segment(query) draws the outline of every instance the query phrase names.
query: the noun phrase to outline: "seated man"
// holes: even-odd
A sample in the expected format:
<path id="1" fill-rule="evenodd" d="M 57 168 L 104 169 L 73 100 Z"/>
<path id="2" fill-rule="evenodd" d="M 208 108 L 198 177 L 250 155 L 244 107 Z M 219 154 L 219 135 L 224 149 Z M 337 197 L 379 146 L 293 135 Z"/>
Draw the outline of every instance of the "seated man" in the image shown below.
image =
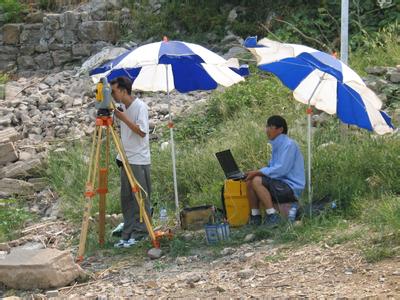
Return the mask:
<path id="1" fill-rule="evenodd" d="M 266 129 L 266 134 L 272 146 L 272 157 L 268 165 L 258 170 L 247 172 L 246 180 L 248 189 L 247 194 L 251 210 L 250 224 L 257 225 L 261 225 L 260 200 L 266 209 L 264 224 L 268 226 L 273 226 L 281 221 L 281 217 L 275 209 L 273 204 L 296 202 L 304 188 L 305 184 L 304 161 L 302 154 L 296 142 L 287 136 L 288 127 L 285 119 L 280 116 L 272 116 L 267 120 Z"/>

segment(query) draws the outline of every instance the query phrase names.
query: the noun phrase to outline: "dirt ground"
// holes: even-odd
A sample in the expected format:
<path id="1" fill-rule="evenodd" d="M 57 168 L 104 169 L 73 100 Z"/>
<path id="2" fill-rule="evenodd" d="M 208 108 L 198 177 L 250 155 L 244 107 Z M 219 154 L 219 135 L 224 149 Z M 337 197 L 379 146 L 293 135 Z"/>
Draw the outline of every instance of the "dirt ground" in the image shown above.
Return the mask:
<path id="1" fill-rule="evenodd" d="M 337 246 L 329 248 L 323 245 L 306 246 L 295 250 L 273 246 L 267 241 L 261 241 L 252 245 L 248 244 L 237 248 L 224 248 L 226 255 L 212 261 L 202 260 L 196 256 L 176 259 L 171 261 L 162 258 L 156 261 L 145 260 L 141 261 L 127 261 L 126 258 L 108 270 L 98 272 L 99 276 L 89 285 L 60 290 L 60 295 L 69 296 L 101 297 L 154 298 L 160 299 L 169 298 L 262 298 L 267 297 L 276 298 L 358 298 L 377 297 L 400 298 L 400 257 L 375 264 L 366 263 L 357 252 L 346 246 Z"/>
<path id="2" fill-rule="evenodd" d="M 213 247 L 205 247 L 195 255 L 173 258 L 166 255 L 157 260 L 150 260 L 143 249 L 143 255 L 132 255 L 128 250 L 101 252 L 89 257 L 82 263 L 82 267 L 91 275 L 91 279 L 84 283 L 77 283 L 58 289 L 58 297 L 70 299 L 83 298 L 87 299 L 140 298 L 160 299 L 173 298 L 191 299 L 200 298 L 351 298 L 387 298 L 400 299 L 400 256 L 377 263 L 367 263 L 352 242 L 331 247 L 324 243 L 303 246 L 277 245 L 271 239 L 245 243 L 236 248 L 231 247 L 219 248 L 216 256 Z M 25 241 L 40 236 L 43 244 L 48 246 L 59 245 L 73 233 L 64 222 L 54 222 L 48 225 L 30 232 L 31 236 L 25 236 Z M 3 296 L 16 296 L 33 299 L 46 299 L 46 291 L 6 291 Z M 55 232 L 59 238 L 54 238 Z"/>

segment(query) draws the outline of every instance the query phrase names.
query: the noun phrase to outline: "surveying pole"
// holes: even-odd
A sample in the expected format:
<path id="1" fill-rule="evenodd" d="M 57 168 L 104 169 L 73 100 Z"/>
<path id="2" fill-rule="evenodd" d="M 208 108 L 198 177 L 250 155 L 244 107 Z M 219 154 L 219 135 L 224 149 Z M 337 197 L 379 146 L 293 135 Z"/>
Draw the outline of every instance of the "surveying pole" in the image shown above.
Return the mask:
<path id="1" fill-rule="evenodd" d="M 80 238 L 79 246 L 76 261 L 80 262 L 83 261 L 89 225 L 89 221 L 94 197 L 99 194 L 99 244 L 104 246 L 105 220 L 106 196 L 108 191 L 107 186 L 107 180 L 110 150 L 110 135 L 114 142 L 117 151 L 121 159 L 125 171 L 139 207 L 140 213 L 140 220 L 145 223 L 153 247 L 160 248 L 160 239 L 163 237 L 172 238 L 172 233 L 170 230 L 164 231 L 154 231 L 144 205 L 143 192 L 147 197 L 147 193 L 135 178 L 126 156 L 122 143 L 113 126 L 113 120 L 112 113 L 115 108 L 111 100 L 111 94 L 110 87 L 104 77 L 97 86 L 96 100 L 100 103 L 96 103 L 96 108 L 98 109 L 92 142 L 88 173 L 84 195 L 85 197 L 85 205 L 83 214 Z M 102 150 L 103 131 L 106 130 L 106 147 Z M 105 152 L 104 160 L 101 159 L 101 153 Z M 97 189 L 95 189 L 97 174 L 98 172 Z"/>

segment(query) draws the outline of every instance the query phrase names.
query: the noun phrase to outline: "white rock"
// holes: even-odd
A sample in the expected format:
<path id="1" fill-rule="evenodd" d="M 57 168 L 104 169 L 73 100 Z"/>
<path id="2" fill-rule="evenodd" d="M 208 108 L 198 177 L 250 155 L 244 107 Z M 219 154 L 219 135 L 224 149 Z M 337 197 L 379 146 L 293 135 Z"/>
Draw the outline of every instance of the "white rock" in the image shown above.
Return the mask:
<path id="1" fill-rule="evenodd" d="M 162 252 L 161 249 L 157 248 L 150 248 L 152 249 L 148 250 L 147 255 L 152 259 L 157 259 L 161 257 L 162 256 Z"/>
<path id="2" fill-rule="evenodd" d="M 69 251 L 62 251 L 47 248 L 47 249 L 34 250 L 18 249 L 12 250 L 10 254 L 4 259 L 0 261 L 0 282 L 9 287 L 16 289 L 32 289 L 36 288 L 45 289 L 64 286 L 70 283 L 78 277 L 84 274 L 83 270 L 78 265 L 74 263 L 73 259 Z"/>

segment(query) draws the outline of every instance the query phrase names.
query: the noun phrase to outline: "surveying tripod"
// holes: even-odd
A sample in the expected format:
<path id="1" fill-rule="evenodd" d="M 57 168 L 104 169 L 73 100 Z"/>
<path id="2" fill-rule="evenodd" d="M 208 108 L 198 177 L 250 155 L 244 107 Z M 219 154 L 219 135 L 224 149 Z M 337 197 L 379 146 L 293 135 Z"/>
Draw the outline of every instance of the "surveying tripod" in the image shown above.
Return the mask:
<path id="1" fill-rule="evenodd" d="M 113 126 L 113 118 L 111 115 L 112 111 L 115 107 L 112 109 L 102 109 L 98 110 L 91 149 L 88 174 L 84 196 L 86 201 L 83 215 L 78 253 L 76 259 L 78 262 L 83 261 L 88 230 L 90 214 L 92 206 L 93 198 L 97 193 L 99 196 L 99 244 L 104 246 L 105 224 L 106 192 L 108 192 L 107 185 L 107 179 L 110 151 L 110 134 L 114 142 L 116 149 L 122 161 L 123 167 L 127 175 L 128 179 L 133 191 L 140 210 L 140 222 L 144 221 L 152 243 L 153 247 L 160 248 L 160 239 L 165 236 L 172 239 L 172 231 L 154 231 L 149 218 L 145 209 L 142 191 L 147 195 L 134 176 L 125 153 L 120 139 Z M 103 133 L 105 128 L 106 145 L 103 163 L 101 161 L 101 149 Z M 97 189 L 95 189 L 95 182 L 98 171 L 98 180 Z"/>

